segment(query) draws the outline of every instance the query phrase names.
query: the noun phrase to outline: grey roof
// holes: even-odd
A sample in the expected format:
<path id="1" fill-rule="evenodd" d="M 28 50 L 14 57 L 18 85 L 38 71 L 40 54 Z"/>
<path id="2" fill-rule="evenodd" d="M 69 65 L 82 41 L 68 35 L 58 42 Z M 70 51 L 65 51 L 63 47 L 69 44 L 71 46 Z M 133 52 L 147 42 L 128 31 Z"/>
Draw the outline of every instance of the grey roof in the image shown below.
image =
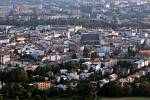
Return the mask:
<path id="1" fill-rule="evenodd" d="M 91 40 L 89 41 L 94 40 L 99 40 L 99 34 L 82 34 L 81 40 L 84 41 L 86 41 Z"/>

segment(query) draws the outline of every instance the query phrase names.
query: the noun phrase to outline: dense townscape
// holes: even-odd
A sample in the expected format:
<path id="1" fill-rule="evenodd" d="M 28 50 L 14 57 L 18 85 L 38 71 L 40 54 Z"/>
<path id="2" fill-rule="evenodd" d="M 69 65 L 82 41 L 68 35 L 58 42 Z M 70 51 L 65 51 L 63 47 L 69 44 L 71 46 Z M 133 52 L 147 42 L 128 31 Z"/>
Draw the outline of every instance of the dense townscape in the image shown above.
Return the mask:
<path id="1" fill-rule="evenodd" d="M 124 97 L 137 96 L 150 97 L 150 16 L 150 4 L 149 0 L 70 0 L 0 0 L 0 100 L 50 100 L 47 98 L 60 97 L 70 97 L 74 100 L 97 100 L 96 97 Z"/>

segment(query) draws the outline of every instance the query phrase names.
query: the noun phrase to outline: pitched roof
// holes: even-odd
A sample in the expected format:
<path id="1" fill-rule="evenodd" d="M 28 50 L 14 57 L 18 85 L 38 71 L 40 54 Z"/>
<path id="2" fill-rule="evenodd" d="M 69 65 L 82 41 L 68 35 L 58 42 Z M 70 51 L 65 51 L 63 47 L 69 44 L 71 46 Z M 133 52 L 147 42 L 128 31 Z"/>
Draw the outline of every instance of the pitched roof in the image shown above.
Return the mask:
<path id="1" fill-rule="evenodd" d="M 99 34 L 82 34 L 81 40 L 84 41 L 95 40 L 99 40 Z"/>

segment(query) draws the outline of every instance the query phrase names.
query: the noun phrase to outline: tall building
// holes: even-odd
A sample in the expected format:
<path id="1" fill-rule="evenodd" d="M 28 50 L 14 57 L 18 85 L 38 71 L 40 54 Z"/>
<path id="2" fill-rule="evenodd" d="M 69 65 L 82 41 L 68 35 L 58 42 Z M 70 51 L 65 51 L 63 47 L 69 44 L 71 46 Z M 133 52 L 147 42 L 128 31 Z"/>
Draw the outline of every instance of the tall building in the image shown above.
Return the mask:
<path id="1" fill-rule="evenodd" d="M 43 0 L 40 0 L 39 9 L 42 10 L 43 8 Z"/>

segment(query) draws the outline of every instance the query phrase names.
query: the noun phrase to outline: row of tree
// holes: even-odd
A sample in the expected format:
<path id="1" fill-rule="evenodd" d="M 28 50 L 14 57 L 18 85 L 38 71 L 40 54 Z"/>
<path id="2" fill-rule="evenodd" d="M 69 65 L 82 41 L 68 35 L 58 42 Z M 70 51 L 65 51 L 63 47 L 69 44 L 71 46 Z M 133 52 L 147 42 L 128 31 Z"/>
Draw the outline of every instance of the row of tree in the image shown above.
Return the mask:
<path id="1" fill-rule="evenodd" d="M 122 97 L 137 96 L 143 96 L 150 97 L 150 74 L 147 74 L 149 75 L 144 76 L 137 80 L 135 82 L 131 84 L 125 83 L 124 84 L 120 84 L 117 82 L 111 82 L 105 85 L 101 88 L 99 90 L 98 94 L 102 96 L 113 97 Z"/>

